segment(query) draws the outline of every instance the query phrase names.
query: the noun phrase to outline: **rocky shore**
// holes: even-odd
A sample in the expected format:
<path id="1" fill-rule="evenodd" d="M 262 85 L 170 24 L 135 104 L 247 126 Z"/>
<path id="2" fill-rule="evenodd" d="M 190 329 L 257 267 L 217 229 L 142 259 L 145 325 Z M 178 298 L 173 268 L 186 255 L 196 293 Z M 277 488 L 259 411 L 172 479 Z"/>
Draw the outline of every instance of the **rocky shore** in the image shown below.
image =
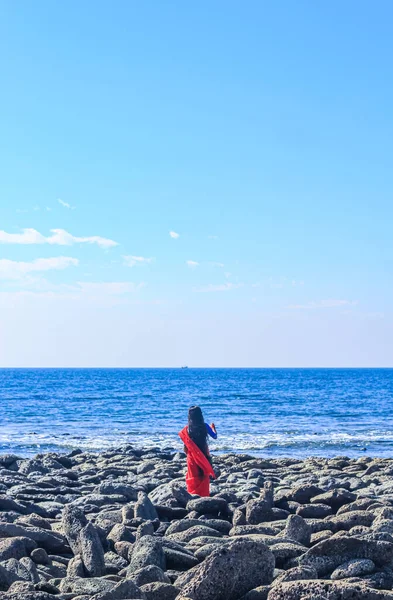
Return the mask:
<path id="1" fill-rule="evenodd" d="M 185 455 L 168 450 L 141 450 L 127 446 L 95 455 L 77 450 L 65 455 L 50 453 L 27 459 L 10 455 L 0 456 L 0 600 L 373 600 L 393 599 L 393 459 L 356 458 L 267 459 L 235 454 L 215 457 L 214 465 L 218 478 L 211 484 L 211 498 L 191 497 L 184 488 Z"/>

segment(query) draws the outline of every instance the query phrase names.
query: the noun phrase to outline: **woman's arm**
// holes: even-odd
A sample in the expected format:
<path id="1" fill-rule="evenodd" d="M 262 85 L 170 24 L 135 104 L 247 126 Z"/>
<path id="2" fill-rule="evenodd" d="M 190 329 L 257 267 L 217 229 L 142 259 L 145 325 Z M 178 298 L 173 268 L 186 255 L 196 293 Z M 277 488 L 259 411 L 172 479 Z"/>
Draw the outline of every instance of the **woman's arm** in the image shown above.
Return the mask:
<path id="1" fill-rule="evenodd" d="M 207 432 L 213 439 L 217 439 L 217 432 L 214 424 L 213 422 L 210 426 L 206 423 L 205 422 Z"/>

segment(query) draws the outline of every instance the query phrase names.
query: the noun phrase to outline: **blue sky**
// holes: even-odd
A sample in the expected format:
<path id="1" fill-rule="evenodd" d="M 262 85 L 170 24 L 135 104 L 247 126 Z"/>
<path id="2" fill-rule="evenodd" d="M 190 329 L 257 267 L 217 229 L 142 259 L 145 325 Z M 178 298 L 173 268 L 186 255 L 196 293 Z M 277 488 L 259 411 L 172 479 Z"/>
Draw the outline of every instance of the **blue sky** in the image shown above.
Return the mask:
<path id="1" fill-rule="evenodd" d="M 66 2 L 5 0 L 0 7 L 0 163 L 0 364 L 4 366 L 175 366 L 185 363 L 195 366 L 393 366 L 392 270 L 393 84 L 391 61 L 393 6 L 390 2 L 231 2 Z"/>

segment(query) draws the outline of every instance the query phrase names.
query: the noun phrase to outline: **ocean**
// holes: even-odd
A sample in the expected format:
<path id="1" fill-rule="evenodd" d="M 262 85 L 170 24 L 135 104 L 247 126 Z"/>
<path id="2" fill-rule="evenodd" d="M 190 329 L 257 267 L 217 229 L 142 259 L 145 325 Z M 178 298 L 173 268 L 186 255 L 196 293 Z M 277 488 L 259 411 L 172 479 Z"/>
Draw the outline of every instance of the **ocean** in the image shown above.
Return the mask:
<path id="1" fill-rule="evenodd" d="M 67 452 L 74 448 L 96 451 L 129 443 L 138 447 L 182 448 L 177 433 L 186 423 L 188 406 L 200 404 L 207 422 L 215 421 L 219 439 L 210 443 L 212 452 L 238 452 L 277 457 L 282 456 L 302 457 L 309 456 L 393 456 L 393 369 L 187 369 L 4 369 L 0 370 L 0 454 L 11 452 L 23 456 L 52 451 Z"/>

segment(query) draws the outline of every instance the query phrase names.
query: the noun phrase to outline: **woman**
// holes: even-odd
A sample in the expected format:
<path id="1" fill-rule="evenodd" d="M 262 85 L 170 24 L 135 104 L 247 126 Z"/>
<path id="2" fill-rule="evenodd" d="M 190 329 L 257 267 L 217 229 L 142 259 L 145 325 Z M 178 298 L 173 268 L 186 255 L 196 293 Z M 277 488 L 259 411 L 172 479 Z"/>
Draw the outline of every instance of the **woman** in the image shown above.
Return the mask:
<path id="1" fill-rule="evenodd" d="M 188 425 L 179 434 L 184 444 L 184 448 L 187 455 L 187 469 L 186 482 L 188 492 L 195 495 L 206 496 L 210 496 L 210 476 L 215 477 L 211 462 L 207 439 L 208 433 L 213 439 L 217 439 L 217 431 L 213 422 L 210 426 L 204 422 L 202 411 L 199 406 L 193 406 L 189 409 L 188 416 Z"/>

